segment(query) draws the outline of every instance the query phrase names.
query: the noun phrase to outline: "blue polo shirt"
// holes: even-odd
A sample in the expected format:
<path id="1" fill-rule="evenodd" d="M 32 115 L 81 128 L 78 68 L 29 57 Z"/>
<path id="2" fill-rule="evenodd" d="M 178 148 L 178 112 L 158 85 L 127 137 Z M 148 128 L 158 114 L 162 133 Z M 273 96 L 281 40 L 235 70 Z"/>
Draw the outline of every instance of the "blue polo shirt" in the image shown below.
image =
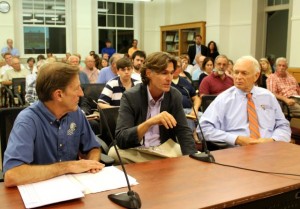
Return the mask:
<path id="1" fill-rule="evenodd" d="M 16 119 L 9 137 L 7 148 L 4 155 L 3 170 L 5 172 L 14 167 L 24 164 L 50 164 L 63 161 L 77 160 L 78 156 L 78 152 L 86 153 L 92 149 L 100 147 L 90 126 L 86 118 L 79 107 L 77 111 L 68 113 L 58 121 L 51 112 L 46 108 L 42 102 L 38 101 L 33 104 L 21 112 Z"/>

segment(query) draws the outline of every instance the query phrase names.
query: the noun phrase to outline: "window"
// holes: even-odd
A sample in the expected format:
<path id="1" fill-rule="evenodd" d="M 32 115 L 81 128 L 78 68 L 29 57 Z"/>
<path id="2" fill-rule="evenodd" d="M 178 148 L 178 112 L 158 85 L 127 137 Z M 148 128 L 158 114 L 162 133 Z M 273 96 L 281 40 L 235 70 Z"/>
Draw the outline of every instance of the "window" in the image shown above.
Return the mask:
<path id="1" fill-rule="evenodd" d="M 45 54 L 51 52 L 51 53 L 62 54 L 66 52 L 66 27 L 65 0 L 23 0 L 22 4 L 23 14 L 23 20 L 24 42 L 24 50 L 25 54 Z"/>
<path id="2" fill-rule="evenodd" d="M 289 4 L 289 0 L 267 0 L 267 6 L 273 6 L 280 5 Z"/>
<path id="3" fill-rule="evenodd" d="M 134 31 L 133 26 L 134 11 L 133 7 L 134 7 L 133 3 L 114 2 L 104 1 L 98 0 L 98 13 L 99 47 L 99 53 L 101 53 L 101 49 L 105 47 L 105 42 L 108 38 L 112 43 L 112 47 L 116 49 L 120 53 L 127 53 L 128 49 L 131 45 L 133 38 Z"/>

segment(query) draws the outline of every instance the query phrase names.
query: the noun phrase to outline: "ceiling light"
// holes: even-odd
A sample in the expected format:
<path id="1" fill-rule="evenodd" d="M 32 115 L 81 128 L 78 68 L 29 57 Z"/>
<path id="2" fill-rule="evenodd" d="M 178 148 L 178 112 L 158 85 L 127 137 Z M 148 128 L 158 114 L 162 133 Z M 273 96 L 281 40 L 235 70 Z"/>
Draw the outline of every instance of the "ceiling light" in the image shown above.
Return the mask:
<path id="1" fill-rule="evenodd" d="M 23 23 L 42 23 L 45 21 L 36 19 L 31 19 L 29 20 L 23 20 Z"/>
<path id="2" fill-rule="evenodd" d="M 57 10 L 65 10 L 65 7 L 63 6 L 52 6 L 52 9 Z"/>
<path id="3" fill-rule="evenodd" d="M 35 17 L 51 17 L 55 18 L 59 16 L 58 15 L 50 14 L 35 14 Z"/>
<path id="4" fill-rule="evenodd" d="M 102 13 L 106 13 L 110 10 L 106 9 L 98 9 L 98 12 Z"/>

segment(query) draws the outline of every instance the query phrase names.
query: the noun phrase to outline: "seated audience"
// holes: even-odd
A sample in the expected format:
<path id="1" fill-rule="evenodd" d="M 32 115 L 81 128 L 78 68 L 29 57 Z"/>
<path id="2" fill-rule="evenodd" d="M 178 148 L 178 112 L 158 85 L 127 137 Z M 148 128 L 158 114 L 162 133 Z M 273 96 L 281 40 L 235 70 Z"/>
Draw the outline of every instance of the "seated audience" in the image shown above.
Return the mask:
<path id="1" fill-rule="evenodd" d="M 31 73 L 26 69 L 25 68 L 21 68 L 21 66 L 19 58 L 15 57 L 13 57 L 11 61 L 11 67 L 13 67 L 9 69 L 4 73 L 3 78 L 2 84 L 4 85 L 11 86 L 12 84 L 12 79 L 15 78 L 26 78 L 27 75 Z"/>
<path id="2" fill-rule="evenodd" d="M 202 65 L 203 73 L 200 74 L 199 79 L 199 88 L 201 83 L 204 78 L 212 73 L 214 67 L 213 60 L 211 57 L 206 57 L 203 62 Z"/>
<path id="3" fill-rule="evenodd" d="M 188 73 L 189 74 L 185 74 L 191 79 L 191 74 L 193 70 L 193 68 L 194 66 L 190 64 L 190 59 L 188 55 L 189 54 L 181 54 L 180 57 L 182 63 L 182 67 L 183 71 Z"/>
<path id="4" fill-rule="evenodd" d="M 96 83 L 97 80 L 99 75 L 99 71 L 95 66 L 95 60 L 93 56 L 87 56 L 85 59 L 85 67 L 81 70 L 88 76 L 89 82 L 90 83 Z"/>
<path id="5" fill-rule="evenodd" d="M 117 74 L 117 70 L 116 63 L 119 59 L 123 57 L 123 55 L 118 53 L 116 53 L 112 55 L 112 56 L 109 60 L 109 66 L 102 69 L 101 70 L 98 76 L 97 82 L 95 83 L 100 83 L 105 84 L 110 80 L 118 76 Z"/>
<path id="6" fill-rule="evenodd" d="M 99 148 L 100 146 L 96 139 L 94 134 L 81 110 L 78 106 L 79 97 L 83 96 L 78 75 L 79 69 L 63 63 L 52 63 L 43 66 L 44 69 L 40 71 L 36 83 L 36 89 L 39 100 L 21 112 L 16 119 L 9 137 L 7 148 L 4 155 L 4 178 L 5 186 L 9 187 L 41 181 L 65 174 L 87 172 L 96 173 L 105 166 L 99 162 L 101 152 Z M 86 160 L 77 160 L 79 157 Z"/>
<path id="7" fill-rule="evenodd" d="M 211 95 L 218 94 L 233 86 L 233 79 L 225 74 L 228 64 L 228 60 L 226 56 L 224 55 L 220 55 L 216 57 L 215 62 L 215 68 L 211 74 L 203 79 L 199 88 L 199 93 L 201 98 L 204 95 Z"/>
<path id="8" fill-rule="evenodd" d="M 11 61 L 12 63 L 12 55 L 9 53 L 5 53 L 3 56 L 5 61 L 5 65 L 3 65 L 0 69 L 0 79 L 2 79 L 4 74 L 5 74 L 7 70 L 12 68 Z"/>
<path id="9" fill-rule="evenodd" d="M 81 68 L 80 63 L 80 58 L 78 56 L 73 55 L 69 56 L 69 57 L 67 61 L 67 64 L 71 64 L 70 65 L 78 67 L 79 69 Z M 90 81 L 86 73 L 85 72 L 80 70 L 79 73 L 80 84 L 89 84 L 90 82 Z"/>
<path id="10" fill-rule="evenodd" d="M 194 81 L 199 79 L 199 77 L 203 72 L 204 71 L 200 68 L 202 68 L 202 64 L 204 60 L 206 57 L 201 55 L 197 55 L 195 59 L 196 60 L 196 64 L 193 69 L 194 69 L 192 73 L 192 80 Z"/>
<path id="11" fill-rule="evenodd" d="M 161 159 L 165 157 L 187 155 L 197 152 L 193 138 L 191 129 L 188 127 L 182 105 L 181 93 L 171 86 L 174 69 L 176 65 L 176 61 L 172 56 L 167 53 L 161 52 L 157 52 L 148 55 L 141 70 L 142 83 L 133 87 L 124 93 L 121 99 L 119 114 L 116 127 L 116 138 L 117 144 L 121 157 L 125 163 L 136 162 L 141 162 L 158 159 Z M 164 145 L 170 145 L 173 149 L 164 149 L 163 156 L 159 156 L 151 152 L 145 153 L 144 150 L 159 150 L 163 149 Z M 111 148 L 108 154 L 118 161 L 116 155 L 115 150 Z M 174 143 L 178 140 L 179 144 Z"/>
<path id="12" fill-rule="evenodd" d="M 120 100 L 123 94 L 123 92 L 129 89 L 137 84 L 142 82 L 131 78 L 132 68 L 132 63 L 130 59 L 126 57 L 122 57 L 124 58 L 119 59 L 116 64 L 118 76 L 107 82 L 98 100 L 98 103 L 101 108 L 109 108 L 113 106 L 120 106 Z"/>
<path id="13" fill-rule="evenodd" d="M 296 80 L 292 75 L 287 72 L 288 64 L 286 58 L 280 57 L 276 59 L 276 70 L 274 74 L 269 75 L 268 79 L 267 80 L 267 88 L 275 95 L 277 99 L 282 101 L 288 105 L 290 110 L 290 112 L 293 116 L 294 117 L 300 117 L 300 101 L 299 97 L 300 93 L 300 89 L 298 84 Z M 292 97 L 295 96 L 299 98 Z"/>
<path id="14" fill-rule="evenodd" d="M 140 71 L 146 58 L 146 55 L 144 51 L 138 50 L 136 51 L 135 51 L 132 55 L 131 59 L 133 64 L 133 71 L 131 75 L 131 76 L 133 79 L 141 81 L 141 74 L 140 76 L 141 72 Z"/>
<path id="15" fill-rule="evenodd" d="M 228 64 L 227 68 L 225 72 L 226 75 L 232 78 L 233 78 L 233 66 L 234 64 L 232 60 L 230 59 L 228 59 Z"/>
<path id="16" fill-rule="evenodd" d="M 261 68 L 261 72 L 260 77 L 257 82 L 258 86 L 265 88 L 267 88 L 267 84 L 266 81 L 269 76 L 270 75 L 272 74 L 272 70 L 271 66 L 269 62 L 266 58 L 261 58 L 259 61 Z"/>
<path id="17" fill-rule="evenodd" d="M 184 78 L 180 76 L 180 72 L 182 71 L 182 65 L 181 60 L 178 58 L 176 59 L 177 63 L 176 68 L 173 74 L 173 77 L 171 86 L 177 89 L 182 95 L 182 105 L 184 109 L 185 114 L 189 116 L 189 118 L 193 118 L 188 120 L 188 124 L 191 129 L 193 132 L 193 136 L 195 141 L 199 140 L 197 136 L 196 131 L 195 121 L 196 117 L 200 118 L 201 114 L 198 110 L 199 110 L 200 104 L 201 103 L 200 99 L 191 83 L 189 82 Z M 195 109 L 196 113 L 194 111 Z"/>
<path id="18" fill-rule="evenodd" d="M 200 123 L 205 139 L 209 141 L 224 142 L 228 144 L 228 146 L 234 146 L 238 145 L 242 146 L 251 144 L 266 143 L 276 141 L 290 142 L 291 132 L 289 123 L 285 118 L 277 101 L 273 94 L 266 89 L 255 86 L 255 83 L 259 76 L 260 72 L 260 67 L 258 61 L 254 58 L 250 56 L 245 56 L 237 60 L 233 68 L 234 76 L 234 86 L 221 93 L 209 106 L 200 119 Z"/>
<path id="19" fill-rule="evenodd" d="M 35 59 L 33 57 L 29 57 L 27 60 L 27 65 L 25 65 L 25 67 L 31 74 L 35 74 L 37 70 L 35 63 Z"/>

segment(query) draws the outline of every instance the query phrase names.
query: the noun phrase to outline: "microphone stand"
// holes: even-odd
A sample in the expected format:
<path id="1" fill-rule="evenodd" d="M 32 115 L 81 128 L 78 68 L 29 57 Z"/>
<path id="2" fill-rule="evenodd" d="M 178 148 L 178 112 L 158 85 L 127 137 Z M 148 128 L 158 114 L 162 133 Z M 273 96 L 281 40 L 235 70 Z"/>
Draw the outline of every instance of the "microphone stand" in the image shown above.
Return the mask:
<path id="1" fill-rule="evenodd" d="M 183 86 L 179 85 L 185 92 L 186 90 L 186 92 L 191 103 L 192 109 L 196 117 L 197 122 L 199 126 L 200 131 L 202 138 L 202 140 L 203 152 L 191 154 L 188 156 L 190 157 L 197 160 L 205 162 L 211 162 L 211 163 L 215 162 L 215 160 L 213 156 L 210 152 L 207 147 L 207 144 L 202 131 L 198 117 L 198 115 L 193 105 L 193 103 L 188 90 Z"/>
<path id="2" fill-rule="evenodd" d="M 103 119 L 104 124 L 108 131 L 109 136 L 113 143 L 114 148 L 116 152 L 121 166 L 124 173 L 127 184 L 128 190 L 129 191 L 115 194 L 109 194 L 108 197 L 110 200 L 118 205 L 126 208 L 135 209 L 140 209 L 141 207 L 141 200 L 138 194 L 132 190 L 128 179 L 128 175 L 125 168 L 117 148 L 116 145 L 116 141 L 111 132 L 105 115 L 103 111 L 95 101 L 93 100 L 94 103 L 96 103 L 98 111 L 103 115 L 99 116 L 104 118 Z"/>

